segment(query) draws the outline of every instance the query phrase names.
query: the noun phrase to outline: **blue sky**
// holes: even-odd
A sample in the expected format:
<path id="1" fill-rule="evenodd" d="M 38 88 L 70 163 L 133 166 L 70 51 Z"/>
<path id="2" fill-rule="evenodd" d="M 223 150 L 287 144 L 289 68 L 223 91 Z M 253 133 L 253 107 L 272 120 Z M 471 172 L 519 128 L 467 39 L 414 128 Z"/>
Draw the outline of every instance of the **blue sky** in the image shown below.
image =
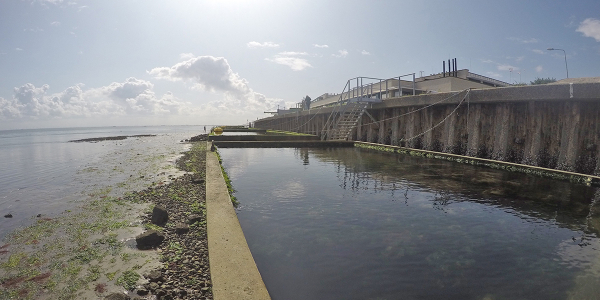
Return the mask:
<path id="1" fill-rule="evenodd" d="M 350 1 L 287 1 L 107 0 L 6 0 L 0 2 L 0 129 L 89 126 L 199 124 L 239 124 L 265 116 L 264 111 L 291 105 L 307 95 L 314 98 L 326 92 L 340 93 L 347 79 L 358 76 L 385 78 L 411 73 L 428 75 L 442 71 L 442 61 L 457 57 L 458 68 L 512 83 L 533 81 L 536 77 L 566 78 L 563 51 L 546 51 L 548 47 L 566 49 L 570 77 L 600 77 L 600 1 Z"/>

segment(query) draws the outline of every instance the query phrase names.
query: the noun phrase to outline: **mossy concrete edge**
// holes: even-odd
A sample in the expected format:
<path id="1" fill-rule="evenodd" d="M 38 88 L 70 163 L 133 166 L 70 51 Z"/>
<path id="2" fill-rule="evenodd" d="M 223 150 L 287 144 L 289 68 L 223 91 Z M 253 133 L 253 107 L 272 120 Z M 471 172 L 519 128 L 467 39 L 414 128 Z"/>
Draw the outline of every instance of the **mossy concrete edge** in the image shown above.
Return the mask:
<path id="1" fill-rule="evenodd" d="M 214 300 L 234 300 L 241 299 L 256 300 L 271 299 L 250 251 L 229 195 L 216 154 L 210 151 L 210 142 L 207 146 L 206 159 L 206 195 L 207 217 L 207 230 L 210 268 Z"/>
<path id="2" fill-rule="evenodd" d="M 560 180 L 569 181 L 575 183 L 594 186 L 600 186 L 600 177 L 596 176 L 560 170 L 544 168 L 540 167 L 507 162 L 480 158 L 459 155 L 412 148 L 365 142 L 355 141 L 353 146 L 361 148 L 371 149 L 379 151 L 390 152 L 447 160 L 462 163 L 488 167 L 496 169 L 501 169 L 514 172 L 518 172 L 532 175 Z"/>

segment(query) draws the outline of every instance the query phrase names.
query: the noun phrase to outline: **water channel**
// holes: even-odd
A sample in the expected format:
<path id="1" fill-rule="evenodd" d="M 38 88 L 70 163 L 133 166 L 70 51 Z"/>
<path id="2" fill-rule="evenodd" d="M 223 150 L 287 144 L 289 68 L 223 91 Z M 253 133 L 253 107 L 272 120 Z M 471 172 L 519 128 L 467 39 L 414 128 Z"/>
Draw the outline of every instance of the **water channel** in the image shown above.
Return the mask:
<path id="1" fill-rule="evenodd" d="M 595 188 L 521 174 L 432 159 L 351 148 L 325 149 L 219 149 L 224 166 L 232 180 L 239 201 L 238 216 L 250 248 L 272 299 L 596 299 L 600 293 L 600 202 L 600 192 Z"/>

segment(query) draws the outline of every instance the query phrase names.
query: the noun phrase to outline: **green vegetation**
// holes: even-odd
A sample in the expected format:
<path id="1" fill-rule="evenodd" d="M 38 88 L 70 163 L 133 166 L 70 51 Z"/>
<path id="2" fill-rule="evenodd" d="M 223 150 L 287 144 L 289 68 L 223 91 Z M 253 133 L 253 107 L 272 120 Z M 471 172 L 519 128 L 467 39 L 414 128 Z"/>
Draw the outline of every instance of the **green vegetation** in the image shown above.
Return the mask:
<path id="1" fill-rule="evenodd" d="M 387 152 L 406 154 L 423 157 L 440 159 L 479 166 L 484 166 L 496 169 L 500 169 L 513 172 L 518 172 L 543 177 L 555 179 L 559 180 L 563 180 L 586 185 L 591 185 L 592 181 L 591 177 L 581 174 L 567 174 L 553 170 L 506 163 L 499 162 L 474 158 L 470 158 L 462 156 L 457 156 L 440 153 L 386 145 L 372 145 L 360 143 L 354 143 L 355 147 L 370 149 Z"/>
<path id="2" fill-rule="evenodd" d="M 312 136 L 311 134 L 307 134 L 294 132 L 278 130 L 267 130 L 267 134 L 273 134 L 286 135 L 290 135 L 307 136 Z"/>
<path id="3" fill-rule="evenodd" d="M 136 286 L 137 281 L 140 279 L 140 275 L 134 271 L 130 270 L 123 272 L 123 274 L 117 278 L 117 279 L 116 283 L 121 286 L 122 286 L 128 290 L 133 290 Z"/>
<path id="4" fill-rule="evenodd" d="M 215 151 L 224 178 L 232 203 L 236 208 L 239 204 L 236 197 L 234 196 L 235 190 L 233 187 L 232 183 L 226 171 L 222 165 L 222 160 L 217 148 L 217 151 Z"/>
<path id="5" fill-rule="evenodd" d="M 545 78 L 537 78 L 537 76 L 535 80 L 530 82 L 531 85 L 535 85 L 546 84 L 558 81 L 554 78 L 549 78 L 551 77 Z"/>

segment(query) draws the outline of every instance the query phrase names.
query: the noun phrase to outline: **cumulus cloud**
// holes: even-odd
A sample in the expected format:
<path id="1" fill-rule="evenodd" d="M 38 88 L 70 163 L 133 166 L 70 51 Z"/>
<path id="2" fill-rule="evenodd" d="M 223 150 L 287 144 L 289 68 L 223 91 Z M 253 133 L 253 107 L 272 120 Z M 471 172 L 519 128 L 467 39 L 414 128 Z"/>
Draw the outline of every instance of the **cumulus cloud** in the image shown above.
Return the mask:
<path id="1" fill-rule="evenodd" d="M 23 49 L 21 48 L 15 48 L 15 51 L 23 51 Z"/>
<path id="2" fill-rule="evenodd" d="M 176 64 L 171 67 L 162 67 L 151 69 L 148 73 L 158 79 L 163 79 L 173 81 L 187 81 L 194 82 L 197 88 L 212 92 L 220 92 L 224 94 L 221 100 L 211 102 L 203 106 L 202 110 L 210 112 L 230 112 L 244 114 L 251 112 L 262 112 L 265 110 L 275 109 L 278 104 L 282 106 L 286 104 L 281 99 L 267 98 L 266 96 L 251 89 L 247 81 L 232 70 L 226 59 L 222 57 L 204 56 L 198 56 Z"/>
<path id="3" fill-rule="evenodd" d="M 53 26 L 59 26 L 61 23 L 57 21 L 53 21 L 55 22 L 51 22 L 50 25 Z"/>
<path id="4" fill-rule="evenodd" d="M 169 93 L 159 97 L 152 91 L 153 83 L 131 77 L 122 82 L 114 82 L 107 86 L 84 90 L 82 84 L 75 85 L 57 93 L 49 94 L 49 85 L 38 87 L 30 83 L 14 89 L 13 99 L 0 98 L 0 118 L 9 119 L 23 118 L 27 117 L 36 119 L 104 116 L 127 115 L 150 115 L 183 114 L 189 111 L 189 104 L 178 99 Z"/>
<path id="5" fill-rule="evenodd" d="M 536 72 L 541 73 L 543 70 L 543 66 L 541 65 L 539 65 L 535 68 Z"/>
<path id="6" fill-rule="evenodd" d="M 361 53 L 363 55 L 370 55 L 370 52 L 366 51 L 367 50 L 362 50 Z"/>
<path id="7" fill-rule="evenodd" d="M 280 45 L 272 42 L 264 42 L 262 43 L 254 41 L 252 41 L 247 43 L 247 47 L 250 48 L 276 48 Z"/>
<path id="8" fill-rule="evenodd" d="M 158 79 L 164 79 L 172 81 L 185 81 L 190 80 L 196 83 L 198 88 L 209 91 L 235 92 L 242 93 L 246 93 L 248 89 L 247 82 L 231 69 L 226 59 L 222 57 L 204 56 L 199 56 L 188 59 L 182 62 L 178 63 L 171 67 L 162 67 L 151 69 L 148 73 Z"/>
<path id="9" fill-rule="evenodd" d="M 328 48 L 329 46 L 325 44 L 321 45 L 317 44 L 313 44 L 314 47 L 319 48 Z"/>
<path id="10" fill-rule="evenodd" d="M 546 52 L 542 50 L 538 49 L 533 49 L 532 52 L 539 54 L 546 54 Z"/>
<path id="11" fill-rule="evenodd" d="M 600 42 L 600 20 L 591 18 L 588 18 L 581 22 L 579 26 L 576 30 L 577 32 L 581 32 L 584 36 L 593 38 L 598 42 Z"/>
<path id="12" fill-rule="evenodd" d="M 340 58 L 346 57 L 348 55 L 348 51 L 344 49 L 343 50 L 339 50 L 338 53 L 339 54 L 332 54 L 332 56 Z"/>

